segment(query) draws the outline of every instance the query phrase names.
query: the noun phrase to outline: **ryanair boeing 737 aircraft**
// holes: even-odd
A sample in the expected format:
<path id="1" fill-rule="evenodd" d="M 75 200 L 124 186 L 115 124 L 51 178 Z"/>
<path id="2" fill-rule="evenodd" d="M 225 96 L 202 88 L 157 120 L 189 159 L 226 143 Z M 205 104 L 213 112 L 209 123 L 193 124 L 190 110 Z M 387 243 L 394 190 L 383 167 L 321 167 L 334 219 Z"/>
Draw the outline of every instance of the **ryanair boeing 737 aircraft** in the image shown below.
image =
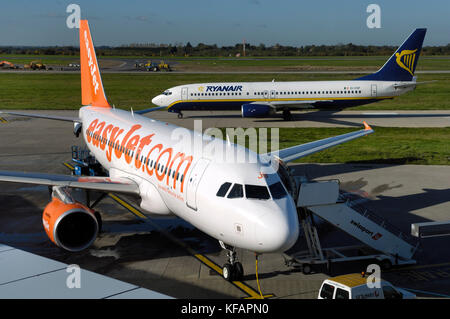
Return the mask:
<path id="1" fill-rule="evenodd" d="M 169 112 L 178 113 L 178 117 L 182 118 L 184 110 L 241 110 L 242 117 L 257 117 L 271 115 L 282 110 L 284 120 L 292 120 L 291 110 L 311 108 L 326 109 L 340 109 L 390 99 L 415 89 L 417 83 L 414 74 L 426 32 L 425 28 L 415 30 L 390 58 L 381 69 L 374 73 L 352 80 L 335 81 L 253 82 L 207 83 L 181 85 L 169 89 L 152 99 L 152 103 L 161 107 L 167 107 Z"/>

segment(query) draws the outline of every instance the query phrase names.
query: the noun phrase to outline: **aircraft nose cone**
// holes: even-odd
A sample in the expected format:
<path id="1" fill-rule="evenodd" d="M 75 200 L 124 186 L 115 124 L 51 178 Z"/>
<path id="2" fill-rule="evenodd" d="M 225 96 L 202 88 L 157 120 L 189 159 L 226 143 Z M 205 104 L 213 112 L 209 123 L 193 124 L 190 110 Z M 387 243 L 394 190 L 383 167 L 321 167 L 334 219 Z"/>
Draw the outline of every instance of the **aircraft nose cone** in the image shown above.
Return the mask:
<path id="1" fill-rule="evenodd" d="M 284 252 L 293 246 L 298 239 L 299 231 L 298 218 L 295 210 L 294 212 L 289 211 L 287 214 L 278 214 L 274 213 L 263 216 L 263 226 L 259 231 L 257 236 L 261 250 L 261 252 Z"/>
<path id="2" fill-rule="evenodd" d="M 152 103 L 155 105 L 159 106 L 163 106 L 161 104 L 161 96 L 159 95 L 157 96 L 152 99 Z"/>

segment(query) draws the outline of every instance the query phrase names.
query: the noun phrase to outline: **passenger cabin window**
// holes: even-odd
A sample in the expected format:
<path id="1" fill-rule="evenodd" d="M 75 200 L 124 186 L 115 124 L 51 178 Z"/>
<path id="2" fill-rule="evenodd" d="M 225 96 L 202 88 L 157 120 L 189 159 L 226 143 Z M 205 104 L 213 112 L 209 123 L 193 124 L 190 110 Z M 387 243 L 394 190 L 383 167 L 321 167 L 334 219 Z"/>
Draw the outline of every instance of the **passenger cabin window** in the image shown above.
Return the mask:
<path id="1" fill-rule="evenodd" d="M 225 182 L 225 183 L 221 185 L 216 195 L 216 196 L 220 197 L 224 197 L 229 189 L 231 185 L 231 183 L 227 182 Z"/>
<path id="2" fill-rule="evenodd" d="M 268 190 L 267 187 L 263 186 L 253 185 L 245 185 L 245 193 L 247 198 L 250 199 L 260 199 L 265 200 L 270 199 L 270 195 Z"/>
<path id="3" fill-rule="evenodd" d="M 228 198 L 232 199 L 233 198 L 242 198 L 243 196 L 243 186 L 240 184 L 234 184 L 230 192 L 227 197 Z"/>
<path id="4" fill-rule="evenodd" d="M 339 288 L 336 289 L 335 299 L 350 299 L 349 292 L 346 290 Z"/>
<path id="5" fill-rule="evenodd" d="M 287 194 L 284 188 L 281 183 L 282 182 L 277 182 L 269 186 L 270 192 L 272 196 L 273 199 L 279 199 L 285 197 Z"/>
<path id="6" fill-rule="evenodd" d="M 332 299 L 333 297 L 335 287 L 328 284 L 324 283 L 326 284 L 323 284 L 320 294 L 320 297 L 324 299 Z"/>

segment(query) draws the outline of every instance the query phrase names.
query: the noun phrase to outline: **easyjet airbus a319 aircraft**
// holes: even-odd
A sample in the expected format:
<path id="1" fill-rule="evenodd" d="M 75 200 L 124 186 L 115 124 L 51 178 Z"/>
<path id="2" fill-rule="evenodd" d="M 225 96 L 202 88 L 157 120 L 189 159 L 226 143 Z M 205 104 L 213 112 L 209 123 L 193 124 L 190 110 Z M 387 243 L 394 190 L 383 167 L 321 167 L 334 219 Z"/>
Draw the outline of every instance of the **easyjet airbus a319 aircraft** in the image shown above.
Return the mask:
<path id="1" fill-rule="evenodd" d="M 75 252 L 89 247 L 95 240 L 99 231 L 100 219 L 88 202 L 82 203 L 74 199 L 74 188 L 88 191 L 133 194 L 140 197 L 140 207 L 150 216 L 178 216 L 219 241 L 222 247 L 228 251 L 229 261 L 223 266 L 223 276 L 229 280 L 237 280 L 243 276 L 242 266 L 236 259 L 235 247 L 240 247 L 257 253 L 286 251 L 297 241 L 299 226 L 295 204 L 282 177 L 285 172 L 281 163 L 286 163 L 338 144 L 372 133 L 372 129 L 368 126 L 361 130 L 293 147 L 262 155 L 241 146 L 146 117 L 139 114 L 112 108 L 106 98 L 87 21 L 83 19 L 80 23 L 80 47 L 82 102 L 78 118 L 70 118 L 6 112 L 15 115 L 36 117 L 73 122 L 75 135 L 82 134 L 86 145 L 109 174 L 109 177 L 81 177 L 62 175 L 0 171 L 0 181 L 47 185 L 53 189 L 51 202 L 45 207 L 42 220 L 45 230 L 51 241 L 63 249 Z M 223 154 L 233 154 L 244 153 L 246 161 L 223 160 Z M 212 147 L 224 152 L 207 152 Z M 181 133 L 189 138 L 173 138 Z M 200 144 L 202 151 L 195 151 Z"/>

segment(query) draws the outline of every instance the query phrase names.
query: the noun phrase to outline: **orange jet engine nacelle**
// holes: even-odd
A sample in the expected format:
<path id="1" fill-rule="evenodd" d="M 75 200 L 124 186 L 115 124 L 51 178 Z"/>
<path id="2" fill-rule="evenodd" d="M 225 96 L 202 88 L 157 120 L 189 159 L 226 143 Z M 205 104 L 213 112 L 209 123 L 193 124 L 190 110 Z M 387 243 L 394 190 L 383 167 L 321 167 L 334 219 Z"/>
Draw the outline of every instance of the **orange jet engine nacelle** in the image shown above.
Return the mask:
<path id="1" fill-rule="evenodd" d="M 99 223 L 93 210 L 77 202 L 71 203 L 65 203 L 54 196 L 51 202 L 45 207 L 42 218 L 44 228 L 50 240 L 63 249 L 73 252 L 77 252 L 85 249 L 91 245 L 97 237 L 99 230 Z"/>

